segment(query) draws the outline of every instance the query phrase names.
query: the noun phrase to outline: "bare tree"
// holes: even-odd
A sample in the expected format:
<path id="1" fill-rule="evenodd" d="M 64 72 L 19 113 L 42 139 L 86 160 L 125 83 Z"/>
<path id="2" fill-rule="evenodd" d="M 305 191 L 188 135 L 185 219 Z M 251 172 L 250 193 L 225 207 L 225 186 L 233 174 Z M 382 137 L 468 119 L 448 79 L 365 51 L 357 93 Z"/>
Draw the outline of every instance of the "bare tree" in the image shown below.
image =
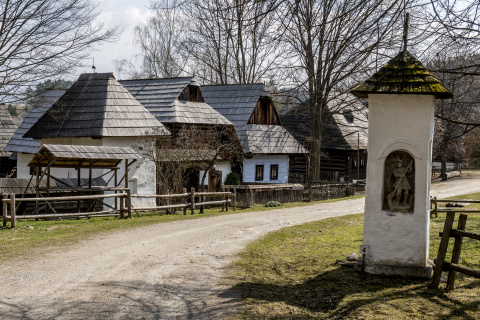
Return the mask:
<path id="1" fill-rule="evenodd" d="M 191 57 L 190 69 L 201 79 L 210 84 L 251 83 L 259 82 L 261 79 L 272 78 L 283 60 L 282 48 L 278 46 L 280 37 L 276 28 L 278 25 L 270 12 L 276 7 L 276 1 L 204 0 L 194 0 L 186 9 L 187 15 L 193 17 L 190 27 L 186 47 Z"/>
<path id="2" fill-rule="evenodd" d="M 182 44 L 185 34 L 186 19 L 177 0 L 162 0 L 153 4 L 154 15 L 144 24 L 141 23 L 135 27 L 135 41 L 142 53 L 142 72 L 151 77 L 176 77 L 183 71 L 185 64 L 184 52 L 182 49 Z"/>
<path id="3" fill-rule="evenodd" d="M 325 116 L 330 99 L 335 99 L 338 93 L 344 92 L 354 84 L 365 79 L 365 75 L 371 74 L 379 67 L 376 58 L 391 53 L 391 49 L 398 51 L 401 46 L 395 46 L 395 40 L 402 37 L 395 33 L 395 27 L 402 15 L 403 9 L 403 1 L 364 0 L 300 0 L 286 2 L 278 13 L 283 17 L 288 15 L 292 18 L 284 23 L 284 34 L 283 39 L 290 49 L 289 64 L 286 69 L 294 83 L 297 87 L 301 87 L 307 96 L 311 123 L 310 134 L 310 168 L 309 177 L 311 181 L 319 181 L 320 175 L 321 136 L 327 120 Z"/>
<path id="4" fill-rule="evenodd" d="M 27 86 L 46 79 L 53 79 L 59 76 L 64 76 L 82 64 L 97 44 L 115 39 L 117 32 L 117 27 L 106 29 L 103 24 L 95 22 L 98 15 L 95 5 L 89 0 L 34 0 L 16 1 L 0 0 L 1 11 L 0 24 L 0 95 L 3 102 L 18 100 Z"/>

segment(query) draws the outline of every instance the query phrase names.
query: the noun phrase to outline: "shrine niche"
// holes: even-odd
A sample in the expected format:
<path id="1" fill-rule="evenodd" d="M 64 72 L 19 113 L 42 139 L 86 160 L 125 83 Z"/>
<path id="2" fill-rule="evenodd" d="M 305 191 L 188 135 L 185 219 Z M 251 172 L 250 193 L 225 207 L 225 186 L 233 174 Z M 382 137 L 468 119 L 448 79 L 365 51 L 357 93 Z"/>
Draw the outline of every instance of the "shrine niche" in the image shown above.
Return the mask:
<path id="1" fill-rule="evenodd" d="M 406 213 L 413 212 L 415 193 L 415 162 L 412 156 L 406 152 L 398 151 L 393 151 L 385 160 L 383 204 L 383 209 L 392 212 L 397 212 Z"/>

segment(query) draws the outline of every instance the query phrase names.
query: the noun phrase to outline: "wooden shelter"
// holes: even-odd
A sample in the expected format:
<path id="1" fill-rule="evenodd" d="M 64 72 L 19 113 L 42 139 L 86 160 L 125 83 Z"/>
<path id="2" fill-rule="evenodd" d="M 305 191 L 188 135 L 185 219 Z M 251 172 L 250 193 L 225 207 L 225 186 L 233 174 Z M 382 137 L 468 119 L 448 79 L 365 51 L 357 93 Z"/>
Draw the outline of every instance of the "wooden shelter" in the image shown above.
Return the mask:
<path id="1" fill-rule="evenodd" d="M 325 124 L 322 135 L 321 178 L 326 181 L 347 181 L 366 178 L 366 174 L 368 131 L 368 109 L 362 102 L 347 94 L 335 94 L 330 97 L 328 104 L 328 110 L 325 110 L 323 117 Z M 286 108 L 286 112 L 279 114 L 283 124 L 291 134 L 309 149 L 311 142 L 311 115 L 306 102 Z M 291 164 L 290 177 L 293 182 L 306 182 L 308 174 L 308 163 L 302 157 L 291 157 Z"/>
<path id="2" fill-rule="evenodd" d="M 123 191 L 130 191 L 128 183 L 129 179 L 128 174 L 130 166 L 141 158 L 133 149 L 124 147 L 83 146 L 75 145 L 53 145 L 45 144 L 33 158 L 29 164 L 29 166 L 34 168 L 34 174 L 31 179 L 25 190 L 26 193 L 33 180 L 35 184 L 36 196 L 38 199 L 43 192 L 48 198 L 51 193 L 66 192 L 74 192 L 79 196 L 83 194 L 98 194 L 107 191 L 112 191 L 116 192 Z M 77 173 L 76 179 L 77 185 L 70 185 L 66 184 L 65 180 L 55 176 L 52 172 L 52 168 L 64 168 L 75 169 Z M 123 176 L 118 176 L 119 166 L 122 161 L 124 161 L 125 168 Z M 103 185 L 99 185 L 95 182 L 108 176 L 111 178 Z M 88 178 L 86 182 L 82 177 L 82 171 L 88 171 Z M 104 202 L 103 205 L 114 209 L 112 205 Z M 39 213 L 38 202 L 35 212 Z M 113 180 L 113 184 L 108 184 L 109 180 Z M 46 183 L 41 183 L 45 177 Z M 57 182 L 54 186 L 51 181 Z"/>
<path id="3" fill-rule="evenodd" d="M 7 143 L 15 132 L 17 128 L 14 122 L 5 105 L 0 105 L 0 178 L 7 177 L 5 176 L 14 174 L 15 161 L 11 159 L 12 153 L 5 148 Z"/>
<path id="4" fill-rule="evenodd" d="M 246 157 L 243 162 L 243 182 L 288 183 L 289 156 L 296 156 L 305 157 L 308 152 L 282 125 L 272 99 L 267 93 L 263 84 L 247 84 L 245 85 L 226 85 L 202 86 L 202 91 L 206 102 L 233 123 Z"/>

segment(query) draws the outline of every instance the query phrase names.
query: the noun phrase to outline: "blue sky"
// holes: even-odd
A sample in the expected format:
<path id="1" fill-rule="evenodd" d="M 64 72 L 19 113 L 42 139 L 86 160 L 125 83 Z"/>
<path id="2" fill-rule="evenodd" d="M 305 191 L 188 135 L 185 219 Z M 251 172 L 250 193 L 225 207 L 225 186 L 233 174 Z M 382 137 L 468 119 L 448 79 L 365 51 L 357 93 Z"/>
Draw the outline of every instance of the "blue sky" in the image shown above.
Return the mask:
<path id="1" fill-rule="evenodd" d="M 128 59 L 138 52 L 134 49 L 133 40 L 133 30 L 139 21 L 145 21 L 151 13 L 148 9 L 151 0 L 98 0 L 98 10 L 101 12 L 97 20 L 104 23 L 105 26 L 112 26 L 118 23 L 123 31 L 118 41 L 114 43 L 106 43 L 98 47 L 96 51 L 92 52 L 91 55 L 95 60 L 96 72 L 115 72 L 113 60 L 125 58 Z M 78 74 L 73 77 L 76 78 L 83 72 L 91 72 L 91 67 L 79 68 Z"/>

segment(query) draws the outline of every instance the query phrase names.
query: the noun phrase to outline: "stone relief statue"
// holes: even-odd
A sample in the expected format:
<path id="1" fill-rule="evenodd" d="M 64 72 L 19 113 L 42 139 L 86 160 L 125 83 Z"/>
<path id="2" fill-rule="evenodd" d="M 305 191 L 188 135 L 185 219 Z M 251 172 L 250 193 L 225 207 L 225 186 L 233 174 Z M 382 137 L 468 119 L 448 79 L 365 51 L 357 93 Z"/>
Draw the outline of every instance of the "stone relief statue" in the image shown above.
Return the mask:
<path id="1" fill-rule="evenodd" d="M 397 151 L 391 153 L 387 158 L 385 164 L 384 198 L 383 206 L 383 210 L 387 210 L 393 212 L 413 212 L 414 196 L 414 159 L 406 152 Z"/>

